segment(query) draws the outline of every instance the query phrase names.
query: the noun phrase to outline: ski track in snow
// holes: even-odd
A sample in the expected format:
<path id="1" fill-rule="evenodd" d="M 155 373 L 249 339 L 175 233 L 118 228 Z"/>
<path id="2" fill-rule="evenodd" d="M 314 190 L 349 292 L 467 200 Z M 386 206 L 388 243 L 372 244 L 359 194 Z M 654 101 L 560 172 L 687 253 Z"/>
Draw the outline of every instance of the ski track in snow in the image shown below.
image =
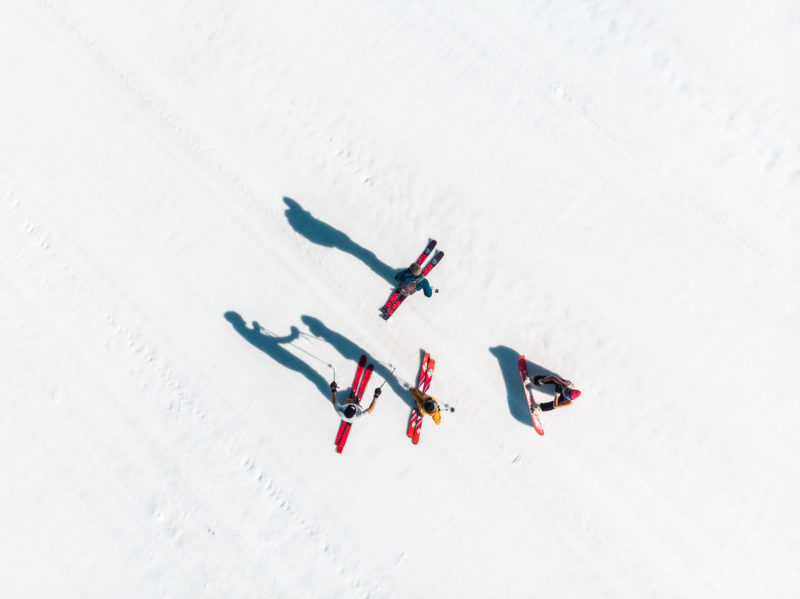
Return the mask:
<path id="1" fill-rule="evenodd" d="M 501 596 L 646 597 L 791 596 L 800 580 L 789 563 L 800 547 L 793 507 L 800 492 L 793 423 L 800 414 L 785 393 L 764 401 L 763 379 L 793 388 L 798 332 L 797 205 L 800 126 L 794 111 L 800 90 L 779 76 L 800 21 L 776 10 L 753 18 L 715 1 L 663 14 L 660 6 L 507 3 L 499 7 L 418 2 L 379 6 L 354 0 L 339 8 L 297 4 L 88 3 L 43 1 L 7 3 L 0 11 L 6 79 L 0 110 L 7 136 L 0 148 L 4 308 L 0 332 L 10 343 L 2 352 L 3 529 L 12 532 L 0 546 L 13 596 L 163 596 Z M 577 406 L 546 415 L 544 439 L 512 413 L 517 388 L 500 357 L 517 353 L 575 380 L 585 394 Z M 355 428 L 341 457 L 332 450 L 337 420 L 324 390 L 334 368 L 342 386 L 362 351 L 377 365 L 373 383 L 387 382 L 376 413 Z M 411 298 L 386 324 L 376 316 L 391 288 L 380 272 L 405 266 L 429 235 L 447 254 L 430 278 L 439 295 Z M 430 350 L 438 362 L 432 393 L 458 408 L 439 428 L 427 420 L 416 448 L 403 435 L 420 350 Z M 718 37 L 709 50 L 704 24 Z M 735 44 L 743 22 L 753 30 Z"/>

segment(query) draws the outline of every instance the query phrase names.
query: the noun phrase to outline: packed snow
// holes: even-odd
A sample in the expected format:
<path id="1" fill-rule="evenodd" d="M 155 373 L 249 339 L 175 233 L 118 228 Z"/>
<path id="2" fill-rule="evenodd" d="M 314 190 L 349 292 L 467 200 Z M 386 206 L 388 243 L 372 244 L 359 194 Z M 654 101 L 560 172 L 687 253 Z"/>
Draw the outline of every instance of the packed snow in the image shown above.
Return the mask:
<path id="1" fill-rule="evenodd" d="M 458 1 L 367 1 L 6 0 L 0 4 L 0 481 L 0 593 L 4 597 L 388 597 L 796 597 L 800 583 L 800 498 L 798 368 L 800 329 L 800 4 L 793 2 Z M 345 395 L 362 352 L 376 365 L 367 393 L 386 381 L 375 412 L 356 422 L 341 456 L 333 445 L 339 422 L 327 388 L 334 375 Z M 583 391 L 572 407 L 544 413 L 544 437 L 533 432 L 517 367 L 518 355 L 526 354 L 532 374 L 558 373 Z M 446 256 L 428 278 L 438 293 L 410 297 L 387 322 L 378 316 L 398 273 L 432 238 Z M 430 394 L 456 408 L 438 427 L 428 418 L 416 447 L 405 436 L 420 359 L 427 350 L 437 362 Z"/>

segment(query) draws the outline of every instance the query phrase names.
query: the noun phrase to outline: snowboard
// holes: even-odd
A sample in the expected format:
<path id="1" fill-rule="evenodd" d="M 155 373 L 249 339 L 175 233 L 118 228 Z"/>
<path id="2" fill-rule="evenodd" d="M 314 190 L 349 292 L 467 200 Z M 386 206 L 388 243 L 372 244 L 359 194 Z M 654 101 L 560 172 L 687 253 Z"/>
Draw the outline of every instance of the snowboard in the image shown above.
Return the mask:
<path id="1" fill-rule="evenodd" d="M 533 394 L 532 383 L 526 384 L 525 382 L 528 377 L 527 367 L 527 363 L 525 355 L 521 355 L 519 359 L 519 370 L 525 393 L 527 403 L 531 417 L 533 428 L 540 435 L 544 435 L 544 430 L 542 424 L 542 411 Z"/>

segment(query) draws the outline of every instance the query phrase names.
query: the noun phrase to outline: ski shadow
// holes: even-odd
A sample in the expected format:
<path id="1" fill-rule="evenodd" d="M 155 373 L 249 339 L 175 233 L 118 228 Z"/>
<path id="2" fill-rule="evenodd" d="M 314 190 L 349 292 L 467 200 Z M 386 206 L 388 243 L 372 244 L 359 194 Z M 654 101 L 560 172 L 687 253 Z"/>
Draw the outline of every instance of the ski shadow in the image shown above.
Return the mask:
<path id="1" fill-rule="evenodd" d="M 506 397 L 509 411 L 514 419 L 532 428 L 532 423 L 528 405 L 520 376 L 518 363 L 521 353 L 507 346 L 499 345 L 488 349 L 497 360 L 506 386 Z M 528 359 L 527 361 L 528 375 L 532 378 L 539 375 L 546 376 L 554 373 Z M 552 395 L 553 391 L 543 387 L 541 392 Z"/>
<path id="2" fill-rule="evenodd" d="M 394 275 L 398 270 L 391 267 L 378 258 L 375 253 L 354 242 L 347 234 L 317 218 L 307 211 L 296 201 L 288 197 L 282 198 L 287 207 L 285 214 L 288 221 L 295 231 L 307 238 L 311 242 L 325 247 L 334 248 L 351 255 L 360 260 L 379 276 L 390 284 L 395 285 Z"/>
<path id="3" fill-rule="evenodd" d="M 375 359 L 365 350 L 341 334 L 331 329 L 318 319 L 308 315 L 302 315 L 301 320 L 308 328 L 311 334 L 323 340 L 331 345 L 347 360 L 357 363 L 362 355 L 366 355 L 369 363 L 374 363 L 373 376 L 377 376 L 385 380 L 388 386 L 410 407 L 413 403 L 407 386 L 401 383 L 400 379 L 392 373 L 391 366 Z"/>
<path id="4" fill-rule="evenodd" d="M 290 344 L 299 337 L 300 333 L 297 327 L 291 326 L 289 336 L 279 337 L 271 334 L 261 327 L 257 321 L 253 321 L 252 327 L 247 325 L 241 315 L 234 311 L 229 311 L 224 314 L 225 319 L 229 321 L 234 329 L 238 333 L 254 346 L 265 353 L 281 365 L 306 377 L 324 396 L 329 397 L 330 393 L 329 383 L 307 363 L 297 357 L 282 346 Z"/>

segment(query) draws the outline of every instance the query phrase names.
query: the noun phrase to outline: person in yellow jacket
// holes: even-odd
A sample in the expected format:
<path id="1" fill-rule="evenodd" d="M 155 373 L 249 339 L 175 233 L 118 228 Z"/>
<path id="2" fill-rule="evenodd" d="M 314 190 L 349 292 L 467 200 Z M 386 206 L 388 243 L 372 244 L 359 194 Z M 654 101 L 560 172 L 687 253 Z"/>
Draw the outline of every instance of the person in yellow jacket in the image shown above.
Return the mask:
<path id="1" fill-rule="evenodd" d="M 441 414 L 439 405 L 435 398 L 425 394 L 417 388 L 411 388 L 410 391 L 417 405 L 417 410 L 424 415 L 426 414 L 432 417 L 436 425 L 439 425 L 441 421 Z"/>

